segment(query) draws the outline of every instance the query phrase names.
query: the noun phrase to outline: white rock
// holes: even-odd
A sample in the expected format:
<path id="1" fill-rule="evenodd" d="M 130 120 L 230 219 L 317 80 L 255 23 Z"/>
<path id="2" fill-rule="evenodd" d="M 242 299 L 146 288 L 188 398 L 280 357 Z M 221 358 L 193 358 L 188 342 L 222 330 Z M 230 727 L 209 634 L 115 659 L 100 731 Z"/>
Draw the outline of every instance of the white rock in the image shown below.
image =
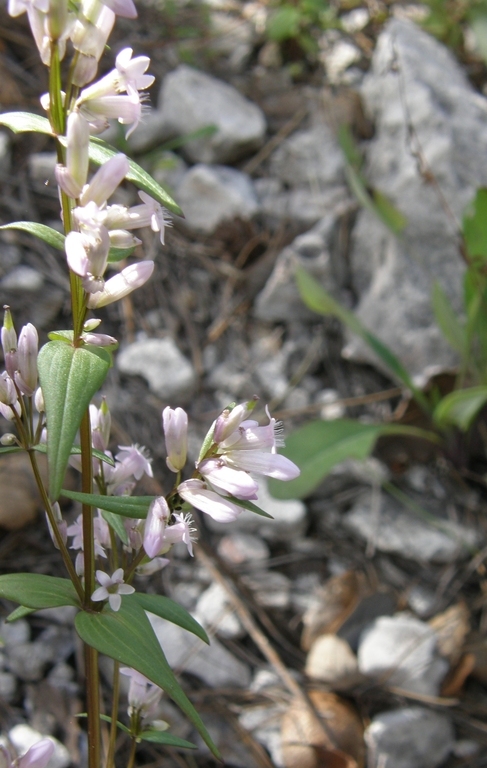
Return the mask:
<path id="1" fill-rule="evenodd" d="M 190 398 L 196 386 L 196 374 L 192 365 L 181 353 L 173 340 L 168 337 L 160 339 L 153 338 L 136 341 L 121 351 L 116 359 L 118 370 L 127 375 L 139 375 L 146 379 L 151 390 L 162 399 L 166 401 L 178 400 L 178 402 L 185 402 Z"/>
<path id="2" fill-rule="evenodd" d="M 195 618 L 208 630 L 215 632 L 222 637 L 233 639 L 239 638 L 245 636 L 245 631 L 229 600 L 226 592 L 220 584 L 214 583 L 206 590 L 200 596 L 197 603 L 195 613 Z"/>
<path id="3" fill-rule="evenodd" d="M 50 184 L 55 185 L 56 181 L 54 171 L 57 161 L 57 155 L 55 152 L 29 153 L 28 162 L 29 174 L 33 180 L 45 184 Z"/>
<path id="4" fill-rule="evenodd" d="M 358 672 L 358 663 L 355 655 L 346 641 L 333 634 L 325 634 L 318 637 L 313 643 L 308 653 L 305 669 L 306 674 L 310 677 L 332 685 L 354 675 Z"/>
<path id="5" fill-rule="evenodd" d="M 288 608 L 290 604 L 290 598 L 291 582 L 289 578 L 280 572 L 279 571 L 253 571 L 252 573 L 242 576 L 242 582 L 253 592 L 255 600 L 263 607 L 284 610 Z"/>
<path id="6" fill-rule="evenodd" d="M 15 675 L 11 673 L 7 672 L 0 672 L 0 699 L 8 703 L 12 702 L 15 696 L 17 688 L 17 680 Z"/>
<path id="7" fill-rule="evenodd" d="M 162 118 L 170 134 L 180 136 L 214 124 L 218 130 L 213 136 L 192 141 L 183 145 L 182 152 L 193 162 L 216 163 L 230 163 L 259 148 L 263 141 L 266 128 L 265 118 L 260 108 L 243 97 L 236 89 L 224 82 L 186 65 L 182 65 L 165 77 L 162 87 L 160 98 Z"/>
<path id="8" fill-rule="evenodd" d="M 1 284 L 2 288 L 9 290 L 32 292 L 40 290 L 44 283 L 44 278 L 42 274 L 36 270 L 30 267 L 21 265 L 12 270 L 2 279 Z"/>
<path id="9" fill-rule="evenodd" d="M 30 638 L 30 627 L 28 622 L 24 619 L 20 619 L 11 623 L 9 623 L 4 621 L 0 622 L 0 635 L 7 649 L 18 644 L 28 642 Z"/>
<path id="10" fill-rule="evenodd" d="M 169 622 L 153 615 L 149 615 L 151 623 L 164 651 L 167 659 L 172 668 L 181 671 L 185 670 L 198 677 L 211 687 L 219 687 L 232 686 L 244 688 L 248 687 L 251 677 L 249 668 L 231 654 L 213 637 L 209 646 L 192 634 Z"/>
<path id="11" fill-rule="evenodd" d="M 271 174 L 292 187 L 302 187 L 315 188 L 323 190 L 327 187 L 342 184 L 344 180 L 344 163 L 343 156 L 337 141 L 330 128 L 324 122 L 309 129 L 297 131 L 282 143 L 273 154 L 270 162 Z"/>
<path id="12" fill-rule="evenodd" d="M 453 748 L 453 730 L 450 719 L 446 715 L 421 707 L 410 707 L 387 712 L 377 715 L 365 731 L 365 739 L 368 749 L 368 768 L 378 768 L 382 766 L 391 766 L 391 768 L 435 768 L 442 764 Z"/>
<path id="13" fill-rule="evenodd" d="M 213 232 L 219 224 L 237 217 L 246 220 L 250 219 L 256 212 L 258 208 L 258 201 L 249 176 L 233 168 L 225 166 L 211 166 L 203 164 L 198 164 L 188 171 L 184 176 L 178 188 L 178 202 L 185 214 L 185 225 L 195 231 L 208 234 Z"/>
<path id="14" fill-rule="evenodd" d="M 451 521 L 438 518 L 436 525 L 415 515 L 390 497 L 382 494 L 378 504 L 368 490 L 358 498 L 351 510 L 343 518 L 343 522 L 346 527 L 370 543 L 380 551 L 398 554 L 422 562 L 448 563 L 466 557 L 473 547 L 477 546 L 479 541 L 476 531 L 465 527 Z"/>
<path id="15" fill-rule="evenodd" d="M 19 724 L 10 730 L 8 735 L 10 740 L 20 755 L 22 755 L 35 744 L 46 737 L 26 724 Z M 71 758 L 66 747 L 53 737 L 48 737 L 53 742 L 55 749 L 53 754 L 46 768 L 67 768 L 71 763 Z"/>
<path id="16" fill-rule="evenodd" d="M 218 553 L 224 560 L 233 565 L 252 564 L 261 564 L 270 558 L 270 551 L 268 545 L 260 537 L 250 534 L 238 532 L 233 532 L 226 536 L 222 537 L 218 545 Z"/>
<path id="17" fill-rule="evenodd" d="M 11 646 L 8 650 L 8 665 L 10 670 L 19 678 L 27 682 L 36 682 L 42 679 L 46 664 L 53 660 L 53 654 L 51 648 L 43 643 L 37 642 L 27 642 Z"/>
<path id="18" fill-rule="evenodd" d="M 364 674 L 379 679 L 386 685 L 398 687 L 415 693 L 435 696 L 439 694 L 441 683 L 448 670 L 449 666 L 445 660 L 438 657 L 436 653 L 437 637 L 429 625 L 407 614 L 397 614 L 393 617 L 385 616 L 380 617 L 361 636 L 358 651 L 359 670 Z"/>

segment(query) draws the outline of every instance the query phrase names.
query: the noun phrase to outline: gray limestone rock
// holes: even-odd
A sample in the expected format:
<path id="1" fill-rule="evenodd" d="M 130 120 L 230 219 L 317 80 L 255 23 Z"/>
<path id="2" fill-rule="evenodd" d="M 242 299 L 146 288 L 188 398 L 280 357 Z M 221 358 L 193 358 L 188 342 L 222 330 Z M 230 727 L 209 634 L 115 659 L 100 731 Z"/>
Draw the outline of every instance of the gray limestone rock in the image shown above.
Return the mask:
<path id="1" fill-rule="evenodd" d="M 368 749 L 368 768 L 428 768 L 435 768 L 441 764 L 453 749 L 453 729 L 450 719 L 445 715 L 423 707 L 409 707 L 383 713 L 376 716 L 365 731 L 365 739 Z"/>
<path id="2" fill-rule="evenodd" d="M 431 516 L 432 520 L 427 520 L 406 509 L 392 498 L 383 494 L 376 502 L 371 493 L 367 491 L 361 495 L 343 519 L 345 526 L 380 551 L 397 554 L 421 562 L 450 563 L 467 556 L 470 550 L 479 543 L 476 531 L 448 520 Z"/>
<path id="3" fill-rule="evenodd" d="M 337 141 L 331 130 L 326 123 L 322 122 L 309 129 L 297 131 L 281 143 L 270 159 L 271 175 L 276 177 L 291 187 L 306 187 L 322 190 L 327 187 L 344 183 L 344 163 L 343 156 Z"/>
<path id="4" fill-rule="evenodd" d="M 386 686 L 393 686 L 422 695 L 439 696 L 440 685 L 449 668 L 448 662 L 436 655 L 437 635 L 429 625 L 405 613 L 401 613 L 394 616 L 380 616 L 370 627 L 362 633 L 358 649 L 358 666 L 361 673 L 379 680 Z"/>
<path id="5" fill-rule="evenodd" d="M 223 222 L 237 218 L 248 220 L 255 214 L 258 208 L 258 202 L 250 176 L 228 166 L 214 166 L 199 164 L 189 170 L 182 179 L 178 188 L 178 201 L 185 214 L 184 224 L 193 231 L 210 234 Z"/>
<path id="6" fill-rule="evenodd" d="M 351 259 L 353 286 L 359 298 L 356 314 L 366 327 L 378 335 L 400 358 L 410 372 L 420 374 L 433 365 L 450 366 L 456 359 L 434 323 L 430 297 L 433 283 L 438 280 L 458 312 L 461 308 L 463 265 L 451 218 L 446 213 L 434 184 L 426 182 L 419 172 L 408 135 L 409 124 L 413 126 L 424 157 L 454 215 L 460 219 L 478 187 L 487 185 L 487 100 L 474 91 L 459 65 L 446 48 L 408 20 L 392 19 L 380 35 L 370 71 L 364 82 L 362 94 L 366 109 L 375 122 L 375 137 L 368 147 L 366 174 L 370 184 L 385 194 L 407 219 L 407 226 L 400 237 L 395 237 L 372 213 L 362 210 L 354 229 Z M 377 362 L 370 350 L 354 336 L 344 353 L 353 359 Z"/>
<path id="7" fill-rule="evenodd" d="M 120 352 L 116 359 L 116 363 L 119 370 L 126 375 L 139 375 L 146 379 L 151 390 L 158 396 L 166 401 L 171 401 L 176 398 L 180 402 L 187 401 L 191 396 L 196 386 L 196 374 L 189 360 L 182 355 L 172 338 L 165 338 L 159 339 L 153 338 L 135 341 Z"/>
<path id="8" fill-rule="evenodd" d="M 259 148 L 263 141 L 266 129 L 265 117 L 259 107 L 246 99 L 232 86 L 198 70 L 186 65 L 180 65 L 177 69 L 166 76 L 163 83 L 160 98 L 161 117 L 169 133 L 177 137 L 213 125 L 218 129 L 212 136 L 191 141 L 184 144 L 183 152 L 191 162 L 218 163 L 231 163 Z"/>

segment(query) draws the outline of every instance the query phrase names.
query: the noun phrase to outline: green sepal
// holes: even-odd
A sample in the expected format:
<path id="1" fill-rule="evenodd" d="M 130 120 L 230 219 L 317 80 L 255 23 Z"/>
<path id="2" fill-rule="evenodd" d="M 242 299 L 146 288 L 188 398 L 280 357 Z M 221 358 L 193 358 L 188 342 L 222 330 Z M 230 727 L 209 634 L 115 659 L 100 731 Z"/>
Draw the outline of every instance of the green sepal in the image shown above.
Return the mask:
<path id="1" fill-rule="evenodd" d="M 79 600 L 75 588 L 70 580 L 57 577 L 31 573 L 20 573 L 16 574 L 8 574 L 0 576 L 0 597 L 19 603 L 23 607 L 36 610 L 44 608 L 62 607 L 68 605 L 79 607 Z"/>
<path id="2" fill-rule="evenodd" d="M 198 464 L 204 459 L 207 453 L 211 447 L 213 443 L 213 439 L 215 428 L 216 422 L 213 422 L 204 439 L 202 444 L 198 458 L 197 463 Z"/>
<path id="3" fill-rule="evenodd" d="M 146 519 L 149 507 L 156 497 L 150 496 L 110 496 L 95 494 L 86 494 L 62 489 L 60 493 L 64 496 L 78 502 L 92 506 L 121 516 L 138 519 Z"/>
<path id="4" fill-rule="evenodd" d="M 106 607 L 100 614 L 82 611 L 77 614 L 75 621 L 76 630 L 83 641 L 100 652 L 138 671 L 164 690 L 180 708 L 196 728 L 215 757 L 220 758 L 218 750 L 207 731 L 199 715 L 180 686 L 169 665 L 158 640 L 144 610 L 134 600 L 127 600 L 123 595 L 121 609 L 115 613 Z"/>
<path id="5" fill-rule="evenodd" d="M 38 358 L 39 376 L 45 402 L 47 425 L 47 445 L 49 476 L 49 491 L 52 502 L 56 500 L 59 495 L 73 444 L 83 416 L 96 392 L 101 388 L 110 367 L 111 357 L 104 349 L 87 346 L 77 348 L 60 341 L 50 341 L 41 348 Z"/>
<path id="6" fill-rule="evenodd" d="M 175 624 L 197 636 L 204 642 L 208 644 L 210 643 L 209 639 L 205 630 L 183 607 L 169 598 L 161 595 L 149 594 L 138 592 L 125 597 L 130 601 L 133 601 L 146 611 L 150 612 Z"/>

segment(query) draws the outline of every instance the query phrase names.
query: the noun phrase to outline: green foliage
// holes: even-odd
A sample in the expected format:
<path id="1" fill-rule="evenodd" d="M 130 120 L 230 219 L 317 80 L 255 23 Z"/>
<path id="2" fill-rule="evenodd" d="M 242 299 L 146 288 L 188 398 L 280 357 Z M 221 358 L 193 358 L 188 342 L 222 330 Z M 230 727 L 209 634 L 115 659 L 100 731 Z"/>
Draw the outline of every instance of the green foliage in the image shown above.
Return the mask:
<path id="1" fill-rule="evenodd" d="M 334 27 L 339 25 L 336 14 L 336 8 L 325 0 L 295 0 L 295 2 L 276 2 L 269 12 L 266 27 L 266 34 L 268 39 L 277 43 L 282 44 L 289 40 L 295 40 L 305 56 L 314 57 L 318 50 L 318 39 L 320 32 L 329 27 Z"/>
<path id="2" fill-rule="evenodd" d="M 469 256 L 472 260 L 477 261 L 482 265 L 487 259 L 487 188 L 482 188 L 478 190 L 474 199 L 464 215 L 463 222 L 463 235 L 466 249 Z"/>
<path id="3" fill-rule="evenodd" d="M 49 341 L 40 351 L 38 359 L 39 378 L 44 395 L 47 423 L 47 444 L 49 475 L 49 491 L 52 502 L 59 496 L 72 447 L 83 416 L 96 392 L 101 388 L 111 364 L 110 356 L 104 349 L 85 346 L 76 348 L 61 341 Z"/>
<path id="4" fill-rule="evenodd" d="M 15 573 L 0 576 L 0 597 L 18 603 L 25 608 L 37 610 L 47 608 L 60 607 L 68 605 L 79 607 L 79 601 L 72 582 L 67 579 L 32 573 Z"/>
<path id="5" fill-rule="evenodd" d="M 487 386 L 476 387 L 458 390 L 446 395 L 438 404 L 433 414 L 434 422 L 440 426 L 453 425 L 465 432 L 470 428 L 475 418 L 483 407 L 487 402 Z"/>
<path id="6" fill-rule="evenodd" d="M 209 640 L 206 632 L 202 626 L 181 606 L 169 598 L 159 595 L 141 593 L 137 592 L 124 598 L 130 602 L 136 602 L 140 607 L 149 612 L 167 620 L 177 625 L 200 638 L 204 642 L 209 644 Z"/>
<path id="7" fill-rule="evenodd" d="M 63 489 L 61 495 L 84 504 L 104 510 L 116 515 L 136 519 L 146 519 L 149 507 L 156 497 L 150 496 L 109 496 L 97 494 L 87 494 L 70 491 Z"/>
<path id="8" fill-rule="evenodd" d="M 169 665 L 143 608 L 135 600 L 128 600 L 123 596 L 121 609 L 116 613 L 107 608 L 100 613 L 78 612 L 75 622 L 76 630 L 83 641 L 100 652 L 138 671 L 164 690 L 180 708 L 196 728 L 213 754 L 219 759 L 219 753 L 198 714 L 177 681 Z"/>

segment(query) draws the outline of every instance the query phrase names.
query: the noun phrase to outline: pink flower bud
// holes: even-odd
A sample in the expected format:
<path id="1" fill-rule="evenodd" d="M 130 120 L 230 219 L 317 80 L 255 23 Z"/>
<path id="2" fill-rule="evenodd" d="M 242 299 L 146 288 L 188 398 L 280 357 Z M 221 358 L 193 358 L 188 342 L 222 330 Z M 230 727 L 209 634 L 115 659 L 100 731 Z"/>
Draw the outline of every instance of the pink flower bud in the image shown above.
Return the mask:
<path id="1" fill-rule="evenodd" d="M 23 394 L 27 396 L 32 396 L 37 386 L 37 375 L 38 338 L 37 329 L 29 323 L 21 329 L 18 344 L 18 371 L 15 375 L 15 382 Z"/>
<path id="2" fill-rule="evenodd" d="M 159 497 L 154 500 L 150 506 L 145 524 L 143 545 L 145 551 L 150 558 L 156 557 L 161 552 L 164 542 L 164 534 L 167 523 L 171 515 L 166 499 L 163 497 Z"/>
<path id="3" fill-rule="evenodd" d="M 172 409 L 169 406 L 164 409 L 162 414 L 167 456 L 166 463 L 170 470 L 177 473 L 183 468 L 186 462 L 187 452 L 187 436 L 188 418 L 186 412 L 181 408 Z"/>
<path id="4" fill-rule="evenodd" d="M 142 286 L 151 277 L 154 267 L 154 261 L 143 261 L 131 265 L 122 270 L 123 271 L 106 282 L 103 291 L 90 295 L 88 299 L 88 307 L 92 309 L 105 306 L 123 298 L 134 290 Z"/>
<path id="5" fill-rule="evenodd" d="M 217 419 L 215 424 L 214 437 L 214 442 L 220 443 L 227 439 L 232 433 L 236 431 L 242 422 L 248 417 L 255 407 L 257 400 L 256 396 L 253 400 L 237 405 L 232 408 L 226 408 Z"/>
<path id="6" fill-rule="evenodd" d="M 87 180 L 89 161 L 88 153 L 89 137 L 89 123 L 77 112 L 71 112 L 67 120 L 67 133 L 66 166 L 57 165 L 55 171 L 56 178 L 60 187 L 70 197 L 78 199 Z"/>
<path id="7" fill-rule="evenodd" d="M 112 157 L 101 166 L 81 195 L 80 200 L 81 205 L 84 206 L 90 202 L 94 202 L 99 206 L 103 205 L 114 192 L 128 173 L 129 169 L 129 162 L 126 156 L 121 153 Z"/>
<path id="8" fill-rule="evenodd" d="M 1 331 L 1 341 L 4 354 L 6 368 L 9 375 L 13 380 L 17 367 L 17 335 L 14 327 L 11 313 L 9 307 L 5 306 L 4 321 Z"/>
<path id="9" fill-rule="evenodd" d="M 55 746 L 51 739 L 46 738 L 39 741 L 30 748 L 17 762 L 17 768 L 44 768 L 46 767 L 54 752 Z"/>
<path id="10" fill-rule="evenodd" d="M 10 405 L 14 404 L 17 400 L 17 393 L 15 389 L 14 383 L 6 371 L 0 375 L 0 402 L 6 405 Z"/>
<path id="11" fill-rule="evenodd" d="M 191 479 L 184 482 L 178 486 L 178 492 L 181 497 L 190 504 L 219 522 L 232 522 L 241 514 L 242 508 L 221 496 L 215 492 L 208 489 L 203 481 L 195 479 Z"/>

